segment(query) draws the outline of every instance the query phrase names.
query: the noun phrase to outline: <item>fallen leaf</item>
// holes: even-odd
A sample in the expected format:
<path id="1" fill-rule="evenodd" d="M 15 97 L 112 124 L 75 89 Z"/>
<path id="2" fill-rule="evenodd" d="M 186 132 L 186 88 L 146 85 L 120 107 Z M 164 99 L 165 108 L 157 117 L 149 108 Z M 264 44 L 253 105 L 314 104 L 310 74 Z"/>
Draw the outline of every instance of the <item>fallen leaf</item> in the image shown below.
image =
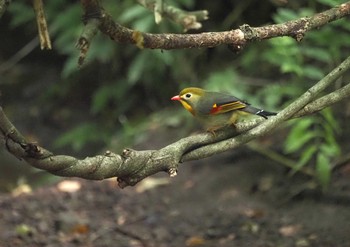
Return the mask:
<path id="1" fill-rule="evenodd" d="M 85 224 L 78 224 L 74 226 L 73 225 L 72 231 L 73 233 L 84 234 L 88 233 L 89 231 L 89 226 Z"/>
<path id="2" fill-rule="evenodd" d="M 245 209 L 242 213 L 244 215 L 250 218 L 258 219 L 264 217 L 266 213 L 265 212 L 265 211 L 261 209 L 256 209 L 249 208 Z"/>
<path id="3" fill-rule="evenodd" d="M 243 230 L 250 233 L 256 234 L 260 231 L 260 227 L 258 223 L 254 222 L 247 222 L 242 226 L 242 230 Z"/>
<path id="4" fill-rule="evenodd" d="M 186 246 L 189 247 L 200 246 L 205 244 L 205 239 L 199 236 L 193 236 L 189 238 L 186 241 Z"/>
<path id="5" fill-rule="evenodd" d="M 15 230 L 17 234 L 23 236 L 27 236 L 33 234 L 35 231 L 35 229 L 30 226 L 26 224 L 21 224 L 16 226 Z"/>
<path id="6" fill-rule="evenodd" d="M 290 237 L 295 236 L 301 229 L 301 225 L 299 224 L 295 224 L 297 225 L 289 225 L 283 226 L 279 228 L 279 232 L 282 236 L 286 237 Z"/>
<path id="7" fill-rule="evenodd" d="M 24 194 L 28 194 L 32 192 L 32 188 L 27 184 L 20 184 L 20 185 L 16 187 L 16 188 L 11 191 L 12 195 L 16 197 L 17 196 Z"/>

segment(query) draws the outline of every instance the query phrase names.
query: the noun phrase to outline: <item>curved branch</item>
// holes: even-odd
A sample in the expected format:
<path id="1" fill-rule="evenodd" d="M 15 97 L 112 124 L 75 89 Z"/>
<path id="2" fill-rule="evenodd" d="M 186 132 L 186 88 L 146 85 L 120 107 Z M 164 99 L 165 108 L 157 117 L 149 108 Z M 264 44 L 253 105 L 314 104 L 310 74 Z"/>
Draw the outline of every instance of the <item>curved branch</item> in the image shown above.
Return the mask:
<path id="1" fill-rule="evenodd" d="M 350 2 L 346 2 L 338 6 L 317 14 L 311 17 L 306 17 L 280 24 L 270 25 L 262 27 L 251 27 L 248 25 L 243 25 L 238 29 L 221 32 L 207 32 L 196 34 L 154 34 L 141 32 L 127 28 L 115 22 L 109 14 L 105 10 L 101 9 L 102 16 L 99 28 L 101 32 L 107 35 L 116 42 L 134 44 L 139 44 L 140 39 L 135 37 L 142 36 L 142 44 L 138 47 L 156 49 L 169 49 L 192 48 L 214 47 L 225 44 L 233 46 L 239 50 L 248 42 L 252 40 L 258 40 L 269 39 L 273 37 L 289 36 L 294 38 L 299 41 L 303 38 L 306 32 L 323 26 L 328 23 L 344 17 L 350 15 Z"/>
<path id="2" fill-rule="evenodd" d="M 40 169 L 43 169 L 56 175 L 69 177 L 74 176 L 94 180 L 99 180 L 112 177 L 118 177 L 119 185 L 122 188 L 129 185 L 133 185 L 145 178 L 158 172 L 163 171 L 168 172 L 171 177 L 176 175 L 179 162 L 202 158 L 217 154 L 236 147 L 265 134 L 275 128 L 284 121 L 297 116 L 299 117 L 316 112 L 332 103 L 336 103 L 345 98 L 350 96 L 350 86 L 348 85 L 316 100 L 314 100 L 318 94 L 343 74 L 350 69 L 350 56 L 341 64 L 320 81 L 311 88 L 298 99 L 283 110 L 278 115 L 267 120 L 257 119 L 247 122 L 237 124 L 235 128 L 222 129 L 217 132 L 215 136 L 209 133 L 204 133 L 184 138 L 161 149 L 157 150 L 149 150 L 137 151 L 130 149 L 125 149 L 120 155 L 107 151 L 105 154 L 80 160 L 70 156 L 60 155 L 55 155 L 41 147 L 35 144 L 27 142 L 17 129 L 13 125 L 6 116 L 0 106 L 0 131 L 4 137 L 7 150 L 19 159 L 23 159 L 31 165 Z"/>

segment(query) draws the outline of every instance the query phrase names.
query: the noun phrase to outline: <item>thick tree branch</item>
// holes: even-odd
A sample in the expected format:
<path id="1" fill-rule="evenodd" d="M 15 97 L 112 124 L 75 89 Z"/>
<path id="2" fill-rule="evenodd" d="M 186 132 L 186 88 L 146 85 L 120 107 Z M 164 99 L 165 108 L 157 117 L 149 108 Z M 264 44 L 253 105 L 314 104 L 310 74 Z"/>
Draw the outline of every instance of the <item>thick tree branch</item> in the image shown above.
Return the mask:
<path id="1" fill-rule="evenodd" d="M 78 64 L 80 67 L 83 63 L 93 38 L 95 36 L 97 29 L 118 43 L 124 43 L 133 44 L 140 48 L 161 49 L 202 48 L 208 48 L 226 44 L 233 48 L 234 50 L 239 51 L 250 41 L 268 39 L 275 37 L 288 36 L 292 37 L 299 41 L 303 38 L 307 31 L 321 27 L 326 24 L 349 15 L 350 13 L 350 2 L 345 3 L 310 17 L 306 17 L 280 24 L 270 25 L 262 27 L 251 27 L 246 24 L 237 29 L 228 31 L 218 32 L 205 32 L 197 34 L 156 34 L 146 33 L 130 29 L 115 22 L 112 17 L 101 5 L 99 0 L 80 0 L 84 13 L 83 18 L 85 26 L 76 46 L 80 51 Z M 142 4 L 155 11 L 155 13 L 167 15 L 179 22 L 184 22 L 188 29 L 191 25 L 198 26 L 197 20 L 206 19 L 206 12 L 201 11 L 189 12 L 185 12 L 160 3 L 157 5 L 155 0 L 137 0 Z M 195 19 L 191 18 L 195 15 Z M 192 19 L 192 22 L 187 21 Z"/>
<path id="2" fill-rule="evenodd" d="M 235 129 L 231 128 L 219 130 L 214 137 L 211 133 L 204 133 L 184 138 L 161 149 L 157 150 L 151 150 L 137 151 L 130 149 L 125 149 L 120 155 L 107 151 L 105 154 L 80 160 L 73 157 L 61 155 L 55 155 L 41 147 L 35 144 L 27 142 L 24 138 L 8 119 L 0 106 L 0 130 L 4 138 L 6 149 L 15 156 L 26 161 L 33 166 L 47 171 L 57 175 L 69 177 L 73 176 L 96 180 L 112 177 L 118 177 L 119 187 L 124 187 L 129 185 L 133 185 L 145 178 L 158 172 L 163 171 L 167 171 L 171 177 L 176 175 L 179 162 L 202 158 L 217 154 L 236 147 L 265 134 L 275 128 L 283 122 L 295 116 L 299 117 L 316 112 L 323 108 L 350 96 L 350 88 L 349 84 L 334 92 L 315 100 L 316 96 L 343 74 L 350 69 L 350 56 L 341 64 L 324 78 L 311 88 L 298 99 L 283 110 L 276 116 L 265 121 L 259 118 L 251 121 L 237 124 Z"/>
<path id="3" fill-rule="evenodd" d="M 206 32 L 198 34 L 155 34 L 139 32 L 122 26 L 114 21 L 110 15 L 105 10 L 101 8 L 102 17 L 99 27 L 102 32 L 117 42 L 135 44 L 139 43 L 139 39 L 135 39 L 135 32 L 142 36 L 142 48 L 161 49 L 199 48 L 209 47 L 213 47 L 225 44 L 233 46 L 239 49 L 251 40 L 261 40 L 279 36 L 289 36 L 294 38 L 299 41 L 301 40 L 307 31 L 321 27 L 326 24 L 349 15 L 350 13 L 350 2 L 347 2 L 323 12 L 316 14 L 311 17 L 306 17 L 280 24 L 270 25 L 262 27 L 251 27 L 248 25 L 243 25 L 238 29 L 221 32 Z"/>

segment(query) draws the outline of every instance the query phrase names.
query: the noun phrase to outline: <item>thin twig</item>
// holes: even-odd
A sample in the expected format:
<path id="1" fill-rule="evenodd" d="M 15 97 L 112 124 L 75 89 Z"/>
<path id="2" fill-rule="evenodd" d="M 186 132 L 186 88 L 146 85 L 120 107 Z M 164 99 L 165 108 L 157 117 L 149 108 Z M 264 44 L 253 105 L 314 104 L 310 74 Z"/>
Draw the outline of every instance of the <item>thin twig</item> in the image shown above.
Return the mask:
<path id="1" fill-rule="evenodd" d="M 38 41 L 39 41 L 38 37 L 36 37 L 33 39 L 18 51 L 6 61 L 1 64 L 0 67 L 0 74 L 9 70 L 25 57 L 37 47 L 39 43 Z"/>
<path id="2" fill-rule="evenodd" d="M 43 4 L 42 0 L 33 0 L 33 6 L 36 17 L 37 23 L 41 49 L 48 49 L 48 50 L 52 49 L 51 42 L 47 26 Z"/>
<path id="3" fill-rule="evenodd" d="M 251 149 L 277 162 L 282 165 L 291 169 L 293 169 L 295 168 L 297 163 L 294 161 L 276 152 L 270 149 L 268 149 L 260 145 L 258 145 L 254 143 L 248 143 L 247 146 Z M 314 172 L 310 169 L 306 167 L 305 167 L 298 169 L 298 172 L 300 172 L 308 176 L 313 177 L 315 176 Z"/>

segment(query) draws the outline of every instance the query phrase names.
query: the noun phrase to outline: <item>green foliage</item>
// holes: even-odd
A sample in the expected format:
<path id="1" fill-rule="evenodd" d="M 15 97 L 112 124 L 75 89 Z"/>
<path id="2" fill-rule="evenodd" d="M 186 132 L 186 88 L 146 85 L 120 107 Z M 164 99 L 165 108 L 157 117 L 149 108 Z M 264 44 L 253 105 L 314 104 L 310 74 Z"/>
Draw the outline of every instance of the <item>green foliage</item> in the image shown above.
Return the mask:
<path id="1" fill-rule="evenodd" d="M 325 71 L 329 71 L 334 66 L 335 62 L 340 61 L 346 55 L 342 51 L 350 48 L 350 41 L 348 38 L 349 26 L 347 20 L 343 19 L 330 23 L 318 30 L 307 32 L 303 40 L 299 42 L 290 37 L 284 37 L 271 39 L 259 47 L 255 46 L 250 48 L 242 59 L 244 67 L 255 72 L 252 68 L 258 68 L 275 67 L 283 74 L 297 76 L 293 77 L 294 82 L 300 83 L 302 79 L 305 86 L 310 85 L 312 81 L 321 79 L 325 75 Z M 273 19 L 275 23 L 281 23 L 307 16 L 311 16 L 319 11 L 324 10 L 323 5 L 333 6 L 343 3 L 339 0 L 319 0 L 308 6 L 300 3 L 288 8 L 279 8 L 273 15 Z M 312 80 L 307 84 L 304 82 L 308 80 Z M 297 84 L 296 87 L 301 86 Z"/>
<path id="2" fill-rule="evenodd" d="M 115 83 L 111 83 L 101 86 L 95 91 L 92 99 L 91 110 L 92 114 L 103 114 L 108 108 L 110 114 L 111 107 L 118 111 L 117 115 L 124 113 L 126 109 L 130 108 L 129 104 L 132 104 L 135 98 L 131 93 L 131 97 L 129 97 L 128 101 L 123 102 L 125 95 L 128 94 L 129 87 L 128 84 L 124 83 L 120 86 Z M 121 104 L 116 107 L 117 102 L 121 102 Z"/>
<path id="3" fill-rule="evenodd" d="M 287 154 L 299 154 L 299 159 L 294 169 L 293 173 L 297 171 L 306 165 L 315 163 L 315 173 L 316 177 L 323 189 L 326 189 L 330 181 L 332 160 L 340 154 L 340 147 L 335 138 L 336 135 L 339 131 L 339 127 L 337 122 L 333 115 L 331 108 L 327 108 L 322 110 L 319 115 L 301 119 L 299 119 L 292 124 L 292 128 L 284 145 L 284 149 Z"/>
<path id="4" fill-rule="evenodd" d="M 329 157 L 328 157 L 323 153 L 319 153 L 317 154 L 316 167 L 316 176 L 318 180 L 321 185 L 322 189 L 325 190 L 327 189 L 330 182 L 331 174 L 331 168 L 329 162 L 330 162 Z"/>
<path id="5" fill-rule="evenodd" d="M 80 124 L 79 126 L 68 132 L 59 137 L 54 143 L 55 147 L 58 148 L 68 145 L 72 147 L 74 151 L 79 151 L 83 148 L 86 143 L 92 143 L 99 142 L 103 140 L 105 141 L 105 143 L 109 140 L 109 136 L 106 132 L 102 131 L 101 130 L 99 126 L 93 123 L 87 123 L 83 124 Z"/>
<path id="6" fill-rule="evenodd" d="M 264 105 L 271 107 L 281 106 L 288 103 L 299 96 L 316 81 L 321 79 L 340 61 L 346 56 L 350 46 L 348 37 L 349 29 L 348 22 L 344 19 L 329 24 L 318 30 L 307 32 L 303 40 L 299 42 L 290 37 L 274 38 L 263 44 L 249 48 L 242 60 L 241 65 L 254 76 L 263 71 L 268 71 L 284 75 L 284 79 L 288 79 L 288 84 L 284 82 L 266 85 L 263 89 L 254 94 L 255 98 L 265 99 Z M 305 166 L 313 167 L 318 181 L 322 188 L 326 189 L 330 180 L 331 170 L 330 164 L 340 153 L 340 145 L 336 139 L 336 134 L 340 131 L 338 121 L 333 115 L 339 114 L 331 109 L 325 109 L 316 116 L 307 117 L 290 122 L 291 130 L 284 144 L 284 150 L 286 154 L 298 157 L 293 173 Z M 311 15 L 328 7 L 340 4 L 344 1 L 326 0 L 318 0 L 308 5 L 299 3 L 291 4 L 289 8 L 278 8 L 273 17 L 274 23 L 280 23 Z"/>
<path id="7" fill-rule="evenodd" d="M 29 6 L 19 2 L 14 2 L 12 3 L 11 4 L 9 10 L 12 14 L 14 17 L 11 22 L 10 24 L 12 28 L 19 27 L 17 26 L 23 25 L 29 22 L 29 21 L 33 21 L 35 17 L 34 13 L 29 7 Z"/>
<path id="8" fill-rule="evenodd" d="M 247 85 L 243 83 L 240 83 L 239 75 L 237 74 L 235 70 L 230 68 L 225 69 L 213 72 L 204 82 L 204 86 L 207 90 L 216 91 L 221 91 L 231 93 L 237 96 L 238 97 L 240 97 L 246 94 L 247 89 Z"/>
<path id="9" fill-rule="evenodd" d="M 322 79 L 326 71 L 330 70 L 335 62 L 340 60 L 345 56 L 341 52 L 345 47 L 350 48 L 349 42 L 339 42 L 339 40 L 346 40 L 348 26 L 346 22 L 338 21 L 323 28 L 318 32 L 312 32 L 308 33 L 302 42 L 298 43 L 289 38 L 281 38 L 290 40 L 286 41 L 286 48 L 281 52 L 281 44 L 284 42 L 279 43 L 275 40 L 270 42 L 271 48 L 268 54 L 265 53 L 266 60 L 280 66 L 280 71 L 284 73 L 293 73 L 303 80 L 295 80 L 294 87 L 302 88 L 311 87 L 311 82 L 305 83 L 305 79 L 316 80 Z M 292 124 L 292 128 L 285 143 L 285 152 L 299 155 L 299 159 L 294 169 L 294 173 L 304 166 L 315 164 L 314 168 L 316 177 L 324 191 L 330 182 L 331 172 L 331 163 L 340 153 L 340 147 L 336 140 L 335 136 L 339 131 L 338 123 L 331 109 L 324 109 L 319 115 L 296 120 Z M 283 22 L 303 16 L 308 16 L 313 14 L 310 8 L 294 10 L 280 9 L 274 17 L 276 22 Z M 338 1 L 318 1 L 319 3 L 333 6 L 340 3 Z M 337 28 L 337 35 L 333 34 Z"/>

